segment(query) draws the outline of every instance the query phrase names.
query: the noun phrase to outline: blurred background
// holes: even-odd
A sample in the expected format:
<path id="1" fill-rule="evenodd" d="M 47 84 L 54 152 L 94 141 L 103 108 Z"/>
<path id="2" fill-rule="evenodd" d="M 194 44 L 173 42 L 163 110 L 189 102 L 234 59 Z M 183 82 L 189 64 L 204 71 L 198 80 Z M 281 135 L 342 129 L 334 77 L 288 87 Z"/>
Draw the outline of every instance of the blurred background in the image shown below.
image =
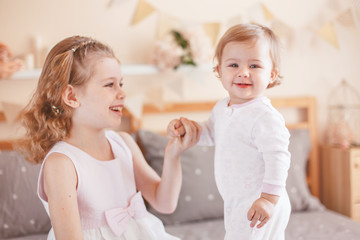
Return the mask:
<path id="1" fill-rule="evenodd" d="M 329 97 L 338 88 L 344 78 L 352 90 L 360 93 L 360 0 L 316 0 L 312 1 L 278 0 L 184 0 L 180 1 L 174 0 L 61 0 L 0 0 L 0 42 L 6 45 L 11 53 L 8 61 L 22 60 L 22 67 L 0 80 L 0 110 L 18 109 L 27 102 L 35 86 L 46 54 L 53 45 L 64 38 L 74 35 L 83 35 L 95 38 L 111 46 L 122 63 L 125 77 L 125 86 L 128 93 L 128 106 L 136 116 L 140 116 L 142 104 L 147 101 L 159 106 L 167 101 L 195 101 L 217 100 L 226 95 L 218 80 L 212 72 L 214 46 L 226 29 L 235 24 L 253 22 L 269 26 L 280 36 L 283 45 L 281 74 L 284 76 L 282 85 L 266 91 L 268 97 L 315 96 L 318 101 L 318 116 L 320 141 L 324 141 L 328 115 Z M 190 45 L 192 49 L 181 49 L 172 36 L 172 31 L 177 31 Z M 180 61 L 186 50 L 192 52 L 194 66 Z"/>

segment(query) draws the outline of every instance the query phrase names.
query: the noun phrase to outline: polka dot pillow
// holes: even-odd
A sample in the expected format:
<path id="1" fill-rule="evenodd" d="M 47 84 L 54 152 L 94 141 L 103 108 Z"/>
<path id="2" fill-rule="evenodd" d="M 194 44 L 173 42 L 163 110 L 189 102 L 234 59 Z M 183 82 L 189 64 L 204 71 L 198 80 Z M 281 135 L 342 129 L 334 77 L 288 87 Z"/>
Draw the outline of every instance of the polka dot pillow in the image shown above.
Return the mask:
<path id="1" fill-rule="evenodd" d="M 180 194 L 177 208 L 173 214 L 160 214 L 149 205 L 148 210 L 161 219 L 165 225 L 175 224 L 206 219 L 223 218 L 223 200 L 219 194 L 215 183 L 214 170 L 214 147 L 207 147 L 195 146 L 185 151 L 181 156 L 182 170 L 182 188 Z M 138 131 L 139 144 L 145 157 L 154 170 L 161 176 L 164 154 L 164 150 L 168 142 L 167 138 L 158 134 L 143 130 Z"/>
<path id="2" fill-rule="evenodd" d="M 0 151 L 0 211 L 1 215 L 0 220 L 0 239 L 23 236 L 32 234 L 47 233 L 50 229 L 51 225 L 48 217 L 42 204 L 38 198 L 36 192 L 37 182 L 40 165 L 33 165 L 29 163 L 18 153 L 14 151 Z"/>
<path id="3" fill-rule="evenodd" d="M 299 129 L 295 130 L 291 130 L 290 133 L 291 134 L 289 147 L 289 151 L 291 154 L 291 162 L 287 180 L 286 187 L 289 197 L 291 203 L 292 211 L 294 212 L 298 211 L 315 210 L 319 210 L 323 209 L 323 205 L 319 201 L 318 199 L 311 195 L 311 194 L 306 181 L 306 175 L 307 161 L 310 149 L 310 138 L 308 130 L 304 129 Z"/>

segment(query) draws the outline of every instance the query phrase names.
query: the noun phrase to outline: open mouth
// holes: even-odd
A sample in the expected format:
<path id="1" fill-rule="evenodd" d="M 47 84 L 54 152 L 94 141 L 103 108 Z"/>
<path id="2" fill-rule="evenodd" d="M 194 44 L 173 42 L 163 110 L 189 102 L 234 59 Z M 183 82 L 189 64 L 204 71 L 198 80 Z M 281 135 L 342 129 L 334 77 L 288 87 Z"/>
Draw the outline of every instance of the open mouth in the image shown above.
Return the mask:
<path id="1" fill-rule="evenodd" d="M 109 107 L 110 110 L 116 112 L 117 113 L 121 113 L 122 112 L 123 106 L 113 106 Z"/>

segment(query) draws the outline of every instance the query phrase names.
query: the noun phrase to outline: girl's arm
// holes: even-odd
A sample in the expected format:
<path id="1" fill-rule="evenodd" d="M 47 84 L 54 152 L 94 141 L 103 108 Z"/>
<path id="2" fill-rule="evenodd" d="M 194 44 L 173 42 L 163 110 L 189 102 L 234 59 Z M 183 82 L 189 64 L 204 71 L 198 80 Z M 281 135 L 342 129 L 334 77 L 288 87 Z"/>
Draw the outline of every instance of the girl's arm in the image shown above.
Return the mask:
<path id="1" fill-rule="evenodd" d="M 52 153 L 46 160 L 43 168 L 44 180 L 44 190 L 48 200 L 51 222 L 54 230 L 55 236 L 57 240 L 76 240 L 83 239 L 81 224 L 78 208 L 77 197 L 77 175 L 72 161 L 64 155 L 59 153 Z"/>
<path id="2" fill-rule="evenodd" d="M 186 118 L 181 121 L 186 129 L 186 134 L 182 137 L 177 137 L 170 140 L 165 150 L 163 169 L 161 179 L 158 175 L 147 163 L 137 144 L 135 142 L 127 133 L 120 133 L 126 143 L 132 152 L 134 166 L 135 178 L 137 189 L 142 192 L 142 194 L 147 201 L 158 211 L 162 213 L 170 213 L 174 211 L 176 207 L 181 186 L 182 178 L 180 160 L 180 156 L 181 152 L 194 145 L 195 145 L 198 140 L 198 127 Z"/>

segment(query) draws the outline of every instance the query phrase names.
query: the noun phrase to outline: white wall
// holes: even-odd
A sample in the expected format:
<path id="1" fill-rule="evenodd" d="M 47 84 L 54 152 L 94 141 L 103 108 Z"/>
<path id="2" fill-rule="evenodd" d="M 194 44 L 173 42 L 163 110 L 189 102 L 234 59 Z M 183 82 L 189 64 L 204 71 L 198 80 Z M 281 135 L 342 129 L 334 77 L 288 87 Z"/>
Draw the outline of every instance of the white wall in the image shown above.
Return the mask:
<path id="1" fill-rule="evenodd" d="M 249 6 L 249 1 L 229 0 L 223 1 L 217 0 L 179 1 L 159 0 L 148 0 L 159 10 L 138 24 L 132 27 L 131 22 L 138 0 L 110 0 L 106 1 L 92 0 L 0 0 L 0 41 L 9 45 L 15 55 L 23 55 L 29 53 L 33 50 L 33 42 L 35 38 L 39 39 L 43 48 L 49 48 L 62 39 L 71 35 L 84 35 L 91 36 L 107 43 L 114 48 L 117 55 L 123 63 L 148 63 L 151 56 L 152 45 L 155 41 L 159 18 L 165 14 L 178 19 L 189 24 L 197 24 L 203 21 L 217 21 L 223 23 L 221 33 L 225 30 L 229 22 L 227 18 L 237 13 L 237 8 L 240 15 L 244 13 L 247 7 L 253 9 L 255 5 Z M 283 52 L 283 70 L 284 80 L 282 85 L 268 91 L 268 96 L 291 96 L 314 95 L 318 98 L 320 134 L 325 129 L 327 100 L 330 92 L 344 77 L 360 93 L 360 59 L 359 28 L 353 27 L 346 27 L 333 21 L 339 43 L 339 50 L 316 35 L 311 27 L 320 26 L 319 16 L 323 16 L 328 4 L 338 2 L 347 2 L 334 0 L 317 0 L 307 4 L 308 12 L 298 8 L 298 14 L 292 14 L 287 20 L 282 17 L 290 12 L 288 0 L 265 0 L 254 2 L 267 4 L 275 16 L 281 16 L 283 22 L 288 24 L 293 31 L 291 42 L 287 41 Z M 21 93 L 19 98 L 27 94 L 20 90 L 13 87 L 14 94 Z M 308 25 L 301 26 L 303 19 L 307 19 Z M 359 5 L 349 4 L 350 8 L 359 8 Z M 296 5 L 298 1 L 293 1 L 292 5 Z M 244 21 L 250 17 L 241 17 Z M 210 2 L 216 3 L 213 8 Z M 288 4 L 278 4 L 282 1 Z M 297 26 L 291 26 L 295 21 Z M 7 86 L 12 83 L 6 82 Z M 0 88 L 5 86 L 0 84 Z M 262 21 L 259 17 L 258 22 Z"/>

